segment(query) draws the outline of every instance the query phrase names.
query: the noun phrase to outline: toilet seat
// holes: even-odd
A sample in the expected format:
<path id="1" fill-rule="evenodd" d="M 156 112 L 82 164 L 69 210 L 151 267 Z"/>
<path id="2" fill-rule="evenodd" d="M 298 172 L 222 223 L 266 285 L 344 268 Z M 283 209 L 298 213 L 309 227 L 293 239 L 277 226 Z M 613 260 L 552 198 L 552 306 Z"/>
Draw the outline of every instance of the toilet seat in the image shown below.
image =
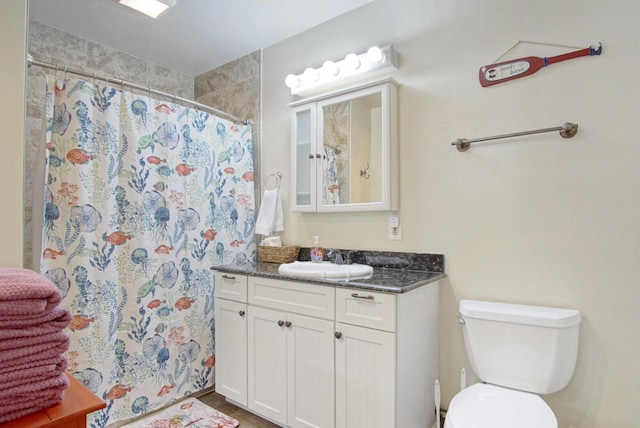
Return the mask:
<path id="1" fill-rule="evenodd" d="M 445 428 L 558 428 L 557 420 L 554 414 L 547 404 L 538 395 L 530 393 L 482 383 L 473 385 L 458 393 L 452 400 L 446 415 Z"/>

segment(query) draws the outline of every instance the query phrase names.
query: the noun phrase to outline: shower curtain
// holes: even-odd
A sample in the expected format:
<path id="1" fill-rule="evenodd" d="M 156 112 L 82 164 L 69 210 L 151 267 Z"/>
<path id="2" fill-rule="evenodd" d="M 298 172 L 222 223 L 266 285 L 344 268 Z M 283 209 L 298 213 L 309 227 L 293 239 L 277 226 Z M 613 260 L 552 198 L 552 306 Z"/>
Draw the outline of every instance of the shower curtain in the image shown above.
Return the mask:
<path id="1" fill-rule="evenodd" d="M 212 386 L 215 357 L 212 265 L 220 264 L 245 264 L 256 258 L 254 231 L 255 221 L 251 126 L 238 125 L 198 110 L 134 94 L 121 88 L 77 79 L 64 79 L 46 90 L 46 148 L 47 156 L 41 272 L 58 286 L 64 297 L 62 304 L 71 311 L 74 317 L 67 331 L 72 343 L 67 354 L 72 374 L 107 403 L 107 408 L 91 415 L 90 426 L 96 428 L 149 412 L 176 399 Z"/>

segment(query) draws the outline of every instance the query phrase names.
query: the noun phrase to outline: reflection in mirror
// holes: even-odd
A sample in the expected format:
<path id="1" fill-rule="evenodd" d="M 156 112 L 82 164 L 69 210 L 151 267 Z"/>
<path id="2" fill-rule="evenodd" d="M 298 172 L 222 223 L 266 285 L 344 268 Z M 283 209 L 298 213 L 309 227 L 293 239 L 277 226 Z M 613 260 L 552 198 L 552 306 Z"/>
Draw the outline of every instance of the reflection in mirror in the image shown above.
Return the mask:
<path id="1" fill-rule="evenodd" d="M 323 163 L 322 176 L 323 205 L 332 205 L 377 202 L 382 201 L 382 115 L 381 94 L 377 92 L 370 95 L 322 106 L 323 125 L 322 132 Z"/>

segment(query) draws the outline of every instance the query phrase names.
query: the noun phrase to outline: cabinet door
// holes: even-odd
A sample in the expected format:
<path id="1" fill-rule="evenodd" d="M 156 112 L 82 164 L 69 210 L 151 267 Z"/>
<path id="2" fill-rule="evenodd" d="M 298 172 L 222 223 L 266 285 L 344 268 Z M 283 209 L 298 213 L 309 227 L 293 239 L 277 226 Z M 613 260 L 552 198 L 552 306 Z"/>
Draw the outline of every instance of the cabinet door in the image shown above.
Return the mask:
<path id="1" fill-rule="evenodd" d="M 215 317 L 216 323 L 215 336 L 216 352 L 215 375 L 215 390 L 222 395 L 245 406 L 247 405 L 247 323 L 246 318 L 247 304 L 222 299 L 216 299 L 215 306 Z"/>
<path id="2" fill-rule="evenodd" d="M 249 409 L 286 426 L 287 420 L 286 406 L 287 402 L 286 389 L 286 378 L 287 374 L 286 363 L 286 314 L 283 312 L 250 306 L 248 310 L 248 405 Z"/>
<path id="3" fill-rule="evenodd" d="M 292 207 L 292 211 L 297 212 L 313 212 L 316 210 L 317 166 L 320 161 L 320 154 L 316 147 L 316 109 L 315 104 L 308 104 L 297 107 L 292 110 L 292 170 L 294 179 L 292 183 L 293 188 Z"/>
<path id="4" fill-rule="evenodd" d="M 395 426 L 395 375 L 396 353 L 395 334 L 336 322 L 336 428 L 391 428 Z"/>
<path id="5" fill-rule="evenodd" d="M 288 314 L 286 323 L 287 331 L 287 355 L 288 373 L 287 377 L 288 413 L 288 426 L 295 428 L 329 428 L 334 426 L 334 403 L 335 399 L 334 372 L 334 322 L 330 321 L 298 315 Z"/>

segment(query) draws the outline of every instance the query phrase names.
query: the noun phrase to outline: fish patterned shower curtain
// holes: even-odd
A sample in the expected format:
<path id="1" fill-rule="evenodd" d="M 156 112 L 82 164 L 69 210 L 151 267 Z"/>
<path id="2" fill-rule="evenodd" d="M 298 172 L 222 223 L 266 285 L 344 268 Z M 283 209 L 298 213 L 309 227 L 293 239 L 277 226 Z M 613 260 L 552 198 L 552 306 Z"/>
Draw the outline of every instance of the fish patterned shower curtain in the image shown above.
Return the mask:
<path id="1" fill-rule="evenodd" d="M 176 399 L 212 386 L 215 360 L 213 282 L 211 267 L 217 264 L 246 264 L 256 258 L 252 136 L 251 125 L 238 125 L 205 112 L 135 94 L 120 88 L 77 79 L 64 79 L 46 90 L 46 143 L 47 161 L 41 273 L 57 285 L 64 297 L 62 304 L 74 315 L 67 332 L 72 341 L 67 355 L 73 375 L 108 404 L 106 409 L 92 414 L 89 426 L 96 428 L 147 413 Z"/>

